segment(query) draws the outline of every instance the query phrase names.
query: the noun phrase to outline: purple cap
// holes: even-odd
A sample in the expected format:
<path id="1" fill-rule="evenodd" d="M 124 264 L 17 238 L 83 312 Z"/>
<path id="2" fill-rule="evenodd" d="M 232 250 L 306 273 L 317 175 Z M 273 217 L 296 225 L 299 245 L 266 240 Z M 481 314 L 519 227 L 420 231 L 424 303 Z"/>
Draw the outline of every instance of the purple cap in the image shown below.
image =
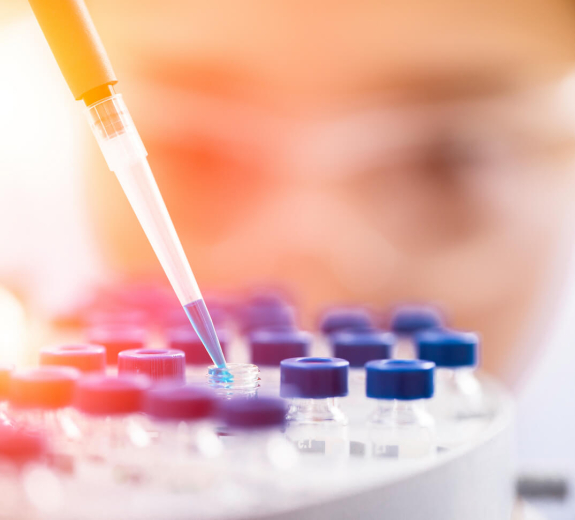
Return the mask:
<path id="1" fill-rule="evenodd" d="M 366 309 L 359 307 L 341 307 L 328 310 L 322 315 L 320 322 L 320 328 L 323 333 L 328 335 L 332 333 L 349 329 L 356 330 L 367 330 L 372 329 L 374 325 L 371 315 Z"/>
<path id="2" fill-rule="evenodd" d="M 238 308 L 237 313 L 241 330 L 246 333 L 262 328 L 274 327 L 293 328 L 295 325 L 295 309 L 280 298 L 264 296 L 260 296 L 252 298 L 244 305 Z"/>
<path id="3" fill-rule="evenodd" d="M 425 330 L 441 326 L 442 322 L 442 317 L 437 309 L 429 305 L 402 305 L 393 309 L 391 317 L 391 329 L 398 334 L 409 335 Z"/>
<path id="4" fill-rule="evenodd" d="M 117 377 L 96 374 L 86 376 L 80 379 L 77 386 L 74 402 L 75 408 L 87 414 L 96 415 L 113 415 L 134 413 L 142 411 L 145 392 L 151 387 L 151 382 L 147 377 L 140 375 L 124 375 Z"/>
<path id="5" fill-rule="evenodd" d="M 46 347 L 40 350 L 40 365 L 51 365 L 66 366 L 76 368 L 82 372 L 101 372 L 105 371 L 106 365 L 106 351 L 105 347 L 98 345 L 59 345 L 61 346 Z"/>
<path id="6" fill-rule="evenodd" d="M 135 349 L 140 349 L 144 348 L 147 340 L 147 334 L 145 329 L 135 326 L 117 324 L 113 325 L 100 326 L 92 328 L 87 331 L 87 338 L 89 343 L 94 344 L 101 345 L 106 348 L 106 358 L 107 364 L 112 365 L 117 364 L 118 355 L 121 351 Z"/>
<path id="7" fill-rule="evenodd" d="M 40 432 L 27 430 L 28 429 L 11 426 L 3 425 L 0 428 L 0 459 L 8 460 L 17 465 L 21 465 L 40 458 L 46 453 L 46 441 L 44 437 Z"/>
<path id="8" fill-rule="evenodd" d="M 215 408 L 216 398 L 213 392 L 205 388 L 192 385 L 177 386 L 171 385 L 160 385 L 148 391 L 144 400 L 144 411 L 155 419 L 166 420 L 196 420 L 210 417 L 213 413 Z"/>
<path id="9" fill-rule="evenodd" d="M 213 364 L 213 362 L 205 347 L 192 326 L 188 323 L 187 325 L 169 330 L 167 334 L 168 338 L 168 344 L 170 349 L 177 349 L 183 351 L 185 354 L 186 363 L 189 365 L 203 365 L 207 366 Z M 224 329 L 217 329 L 217 333 L 224 356 L 226 356 L 228 341 L 229 343 L 229 333 Z"/>
<path id="10" fill-rule="evenodd" d="M 218 413 L 226 425 L 231 428 L 247 429 L 280 427 L 284 426 L 287 409 L 286 403 L 283 399 L 272 397 L 259 397 L 255 399 L 237 399 L 221 401 L 219 406 Z"/>
<path id="11" fill-rule="evenodd" d="M 363 367 L 368 361 L 380 359 L 386 359 L 391 357 L 393 347 L 396 341 L 395 335 L 389 332 L 374 330 L 370 331 L 356 330 L 347 330 L 331 334 L 330 339 L 333 349 L 334 356 L 340 358 L 348 360 L 351 367 Z"/>
<path id="12" fill-rule="evenodd" d="M 144 374 L 154 381 L 165 380 L 170 380 L 176 382 L 185 382 L 185 375 L 186 365 L 185 354 L 182 350 L 168 349 L 137 349 L 133 350 L 126 350 L 119 353 L 118 358 L 118 374 L 124 374 L 129 373 Z"/>
<path id="13" fill-rule="evenodd" d="M 5 364 L 0 364 L 0 400 L 8 398 L 9 392 L 10 377 L 15 367 L 13 365 Z"/>
<path id="14" fill-rule="evenodd" d="M 294 358 L 281 361 L 280 366 L 281 372 L 280 393 L 281 397 L 320 399 L 325 398 L 346 396 L 348 392 L 348 377 L 349 361 L 338 358 L 305 357 L 301 358 Z"/>
<path id="15" fill-rule="evenodd" d="M 72 402 L 77 381 L 80 375 L 78 370 L 68 367 L 46 366 L 37 368 L 16 370 L 11 374 L 9 386 L 9 400 L 12 405 L 21 408 L 35 408 L 54 409 L 69 406 Z"/>
<path id="16" fill-rule="evenodd" d="M 279 366 L 280 362 L 285 359 L 297 357 L 304 357 L 308 355 L 312 339 L 311 333 L 295 330 L 284 330 L 260 329 L 252 333 L 249 337 L 252 363 L 261 366 Z"/>

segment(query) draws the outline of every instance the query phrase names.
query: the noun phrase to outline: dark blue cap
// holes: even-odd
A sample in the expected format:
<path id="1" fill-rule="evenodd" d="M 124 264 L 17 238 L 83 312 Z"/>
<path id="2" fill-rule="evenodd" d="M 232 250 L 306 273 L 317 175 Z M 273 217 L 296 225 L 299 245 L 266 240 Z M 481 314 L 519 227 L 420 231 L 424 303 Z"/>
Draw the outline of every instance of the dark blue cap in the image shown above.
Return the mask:
<path id="1" fill-rule="evenodd" d="M 295 330 L 285 330 L 261 329 L 254 332 L 250 335 L 251 363 L 261 366 L 279 366 L 280 362 L 285 359 L 297 357 L 304 357 L 308 355 L 312 339 L 311 335 L 306 332 Z"/>
<path id="2" fill-rule="evenodd" d="M 428 361 L 412 360 L 378 360 L 367 362 L 366 367 L 367 380 L 366 385 L 366 394 L 368 398 L 385 399 L 410 400 L 432 397 L 434 390 L 434 363 Z"/>
<path id="3" fill-rule="evenodd" d="M 396 308 L 392 313 L 391 320 L 391 329 L 398 334 L 409 335 L 427 329 L 441 326 L 442 320 L 439 312 L 434 308 L 430 306 L 418 305 L 405 305 Z"/>
<path id="4" fill-rule="evenodd" d="M 374 325 L 371 316 L 367 310 L 359 307 L 337 308 L 327 310 L 322 316 L 320 320 L 320 329 L 325 334 L 330 334 L 348 329 L 357 330 L 365 330 L 372 329 Z"/>
<path id="5" fill-rule="evenodd" d="M 348 394 L 348 376 L 349 362 L 343 359 L 335 358 L 311 357 L 301 357 L 282 360 L 280 364 L 281 378 L 280 395 L 284 397 L 317 399 L 344 396 Z"/>
<path id="6" fill-rule="evenodd" d="M 252 428 L 280 428 L 284 426 L 287 409 L 286 402 L 282 399 L 274 397 L 259 397 L 254 399 L 241 399 L 225 400 L 220 403 L 218 414 L 226 425 L 231 428 L 251 429 Z"/>
<path id="7" fill-rule="evenodd" d="M 454 367 L 475 366 L 477 363 L 477 355 L 479 340 L 477 334 L 468 332 L 463 332 L 446 329 L 433 329 L 419 333 L 415 337 L 416 343 L 418 347 L 420 359 L 432 361 L 439 367 Z"/>
<path id="8" fill-rule="evenodd" d="M 351 367 L 363 367 L 368 361 L 380 359 L 386 359 L 391 358 L 392 348 L 396 341 L 396 336 L 389 332 L 375 330 L 369 331 L 349 331 L 338 332 L 331 335 L 330 340 L 333 347 L 333 352 L 335 357 L 345 359 L 349 361 Z"/>

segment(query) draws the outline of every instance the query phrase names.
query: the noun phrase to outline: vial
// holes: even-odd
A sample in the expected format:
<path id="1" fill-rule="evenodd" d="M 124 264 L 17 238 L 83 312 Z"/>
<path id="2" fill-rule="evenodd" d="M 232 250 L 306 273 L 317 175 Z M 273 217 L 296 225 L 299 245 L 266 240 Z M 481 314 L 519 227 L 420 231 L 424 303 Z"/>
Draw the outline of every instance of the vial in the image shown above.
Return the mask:
<path id="1" fill-rule="evenodd" d="M 41 348 L 39 361 L 41 366 L 66 366 L 75 368 L 84 373 L 97 372 L 105 372 L 106 366 L 106 351 L 105 347 L 98 345 L 66 345 L 47 347 Z"/>
<path id="2" fill-rule="evenodd" d="M 397 359 L 417 359 L 417 349 L 414 340 L 414 335 L 425 330 L 441 326 L 442 320 L 438 310 L 431 306 L 421 305 L 402 305 L 393 309 L 391 317 L 391 329 L 396 335 L 398 339 L 393 357 Z"/>
<path id="3" fill-rule="evenodd" d="M 227 399 L 238 398 L 252 398 L 256 397 L 260 385 L 259 368 L 252 364 L 228 363 L 225 368 L 219 368 L 214 365 L 208 367 L 208 371 L 207 378 L 209 386 L 214 390 L 217 396 Z"/>
<path id="4" fill-rule="evenodd" d="M 145 376 L 131 374 L 116 377 L 107 375 L 91 375 L 81 378 L 78 383 L 74 403 L 75 408 L 81 413 L 76 417 L 81 435 L 79 471 L 84 478 L 96 480 L 113 478 L 122 482 L 139 482 L 145 478 L 146 472 L 144 462 L 145 449 L 150 446 L 151 436 L 142 413 L 145 392 L 151 387 L 151 381 Z"/>
<path id="5" fill-rule="evenodd" d="M 261 329 L 254 332 L 249 335 L 249 344 L 251 356 L 251 362 L 260 367 L 262 386 L 265 389 L 269 390 L 275 394 L 279 393 L 280 375 L 280 363 L 282 360 L 296 357 L 308 357 L 312 341 L 312 337 L 309 333 L 297 330 L 283 330 Z"/>
<path id="6" fill-rule="evenodd" d="M 0 495 L 2 503 L 2 517 L 13 519 L 60 517 L 64 506 L 64 499 L 61 479 L 59 475 L 47 466 L 47 445 L 45 432 L 33 431 L 23 428 L 1 425 L 0 430 Z"/>
<path id="7" fill-rule="evenodd" d="M 185 354 L 182 350 L 168 349 L 136 349 L 123 351 L 118 354 L 118 375 L 133 374 L 142 374 L 148 377 L 155 382 L 161 381 L 184 384 L 186 375 L 186 365 Z"/>
<path id="8" fill-rule="evenodd" d="M 74 445 L 80 438 L 80 432 L 74 420 L 74 413 L 71 406 L 80 372 L 73 368 L 67 367 L 47 366 L 38 368 L 18 369 L 11 373 L 9 385 L 9 416 L 16 426 L 28 427 L 46 432 L 50 437 L 55 464 L 64 470 L 73 471 Z"/>
<path id="9" fill-rule="evenodd" d="M 225 445 L 225 456 L 229 463 L 230 478 L 246 486 L 245 494 L 256 490 L 259 494 L 259 502 L 270 499 L 274 495 L 290 486 L 291 472 L 298 466 L 299 454 L 294 445 L 283 434 L 286 422 L 287 405 L 284 399 L 268 396 L 255 399 L 241 399 L 223 402 L 219 407 L 219 415 L 228 434 Z"/>
<path id="10" fill-rule="evenodd" d="M 117 366 L 118 355 L 121 351 L 130 350 L 142 349 L 146 346 L 147 340 L 147 331 L 141 326 L 119 323 L 112 324 L 100 325 L 89 328 L 86 332 L 87 339 L 90 344 L 103 345 L 106 349 L 106 359 L 107 365 Z"/>
<path id="11" fill-rule="evenodd" d="M 366 396 L 377 401 L 377 407 L 368 419 L 367 428 L 368 439 L 367 452 L 368 456 L 375 458 L 397 459 L 429 457 L 436 453 L 435 429 L 433 418 L 425 409 L 424 401 L 432 397 L 434 386 L 434 363 L 416 360 L 379 360 L 367 362 L 366 367 L 367 376 L 366 385 Z"/>
<path id="12" fill-rule="evenodd" d="M 215 431 L 214 417 L 216 398 L 213 392 L 205 388 L 192 385 L 179 386 L 161 385 L 148 391 L 144 399 L 144 411 L 153 423 L 153 430 L 158 433 L 147 456 L 152 461 L 155 468 L 154 479 L 160 487 L 175 490 L 185 490 L 191 492 L 201 492 L 218 485 L 218 476 L 223 466 L 217 462 L 223 451 L 222 444 Z M 192 465 L 194 470 L 190 471 Z"/>
<path id="13" fill-rule="evenodd" d="M 291 399 L 287 419 L 288 423 L 286 434 L 296 445 L 300 452 L 320 454 L 328 456 L 347 457 L 349 453 L 349 443 L 347 427 L 348 419 L 339 407 L 338 398 L 348 395 L 348 375 L 349 361 L 337 358 L 306 357 L 283 360 L 280 364 L 281 374 L 280 396 Z"/>
<path id="14" fill-rule="evenodd" d="M 473 333 L 444 329 L 435 329 L 420 333 L 416 337 L 420 359 L 432 361 L 436 364 L 435 383 L 435 394 L 430 403 L 430 410 L 436 419 L 439 445 L 444 448 L 451 448 L 466 442 L 484 428 L 490 417 L 490 407 L 481 385 L 475 374 L 478 357 L 479 337 Z"/>
<path id="15" fill-rule="evenodd" d="M 345 359 L 350 363 L 349 378 L 349 396 L 342 400 L 342 407 L 352 422 L 363 422 L 365 414 L 363 403 L 365 399 L 365 387 L 366 383 L 365 364 L 373 360 L 392 358 L 392 350 L 396 340 L 395 335 L 389 332 L 374 329 L 372 330 L 347 330 L 335 333 L 330 336 L 330 340 L 334 357 Z"/>
<path id="16" fill-rule="evenodd" d="M 194 329 L 188 321 L 187 325 L 183 325 L 179 327 L 167 330 L 167 342 L 169 349 L 179 350 L 185 352 L 186 370 L 187 374 L 190 379 L 199 381 L 204 375 L 207 367 L 213 364 L 211 357 Z M 228 355 L 229 334 L 226 329 L 218 328 L 217 335 L 225 357 Z"/>

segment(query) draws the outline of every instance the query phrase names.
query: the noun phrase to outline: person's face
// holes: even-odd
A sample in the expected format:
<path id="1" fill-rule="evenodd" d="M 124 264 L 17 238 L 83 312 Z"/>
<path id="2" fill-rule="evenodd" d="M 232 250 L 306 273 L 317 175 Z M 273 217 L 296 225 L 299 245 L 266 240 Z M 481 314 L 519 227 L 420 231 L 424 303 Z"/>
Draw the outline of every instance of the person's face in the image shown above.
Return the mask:
<path id="1" fill-rule="evenodd" d="M 569 173 L 570 129 L 559 116 L 565 112 L 554 90 L 528 87 L 569 70 L 575 49 L 575 15 L 566 2 L 538 0 L 523 2 L 396 2 L 310 2 L 114 1 L 89 4 L 120 79 L 119 84 L 149 152 L 149 160 L 200 285 L 233 288 L 273 279 L 294 288 L 307 312 L 334 302 L 366 302 L 382 307 L 397 301 L 435 301 L 445 306 L 458 325 L 480 330 L 485 338 L 484 363 L 492 370 L 505 370 L 498 352 L 510 346 L 540 291 L 556 249 L 563 210 L 573 175 Z M 159 267 L 113 178 L 92 175 L 102 198 L 95 201 L 115 263 L 131 273 Z"/>

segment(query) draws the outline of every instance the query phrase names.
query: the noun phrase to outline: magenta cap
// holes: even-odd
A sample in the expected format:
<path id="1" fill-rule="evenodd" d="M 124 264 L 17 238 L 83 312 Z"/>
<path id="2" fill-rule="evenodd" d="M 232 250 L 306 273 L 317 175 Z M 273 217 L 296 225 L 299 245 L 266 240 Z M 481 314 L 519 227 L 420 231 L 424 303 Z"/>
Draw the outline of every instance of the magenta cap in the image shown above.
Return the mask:
<path id="1" fill-rule="evenodd" d="M 72 402 L 76 384 L 81 373 L 76 369 L 68 367 L 44 366 L 44 367 L 16 370 L 10 375 L 9 390 L 9 400 L 12 405 L 21 408 L 34 408 L 55 409 L 69 406 Z"/>
<path id="2" fill-rule="evenodd" d="M 0 427 L 0 459 L 8 460 L 17 465 L 23 464 L 41 458 L 46 452 L 46 442 L 45 438 L 40 432 L 27 430 L 28 429 L 4 425 Z"/>
<path id="3" fill-rule="evenodd" d="M 8 398 L 9 390 L 10 376 L 14 369 L 13 365 L 4 364 L 0 364 L 0 400 Z"/>
<path id="4" fill-rule="evenodd" d="M 163 385 L 154 388 L 147 392 L 145 399 L 144 411 L 154 419 L 165 420 L 197 420 L 212 416 L 215 409 L 216 399 L 215 395 L 211 390 L 194 385 L 175 386 L 171 385 L 167 386 Z"/>
<path id="5" fill-rule="evenodd" d="M 93 374 L 80 379 L 77 386 L 74 401 L 74 407 L 86 414 L 97 415 L 113 415 L 134 413 L 142 411 L 144 395 L 151 385 L 151 381 L 147 377 L 140 375 L 124 375 L 119 377 Z"/>
<path id="6" fill-rule="evenodd" d="M 186 367 L 185 354 L 183 351 L 174 349 L 135 349 L 122 351 L 118 356 L 118 370 L 119 374 L 131 373 L 142 374 L 146 375 L 155 381 L 164 380 L 170 380 L 174 382 L 185 382 L 185 371 Z"/>
<path id="7" fill-rule="evenodd" d="M 116 365 L 119 352 L 126 350 L 144 348 L 147 341 L 147 331 L 141 327 L 122 324 L 110 324 L 94 327 L 87 330 L 87 339 L 89 343 L 104 346 L 106 349 L 106 359 L 108 365 Z"/>
<path id="8" fill-rule="evenodd" d="M 101 372 L 105 371 L 106 365 L 106 348 L 100 345 L 94 345 L 81 344 L 77 345 L 63 345 L 43 348 L 40 352 L 40 365 L 53 365 L 73 367 L 83 372 Z"/>

